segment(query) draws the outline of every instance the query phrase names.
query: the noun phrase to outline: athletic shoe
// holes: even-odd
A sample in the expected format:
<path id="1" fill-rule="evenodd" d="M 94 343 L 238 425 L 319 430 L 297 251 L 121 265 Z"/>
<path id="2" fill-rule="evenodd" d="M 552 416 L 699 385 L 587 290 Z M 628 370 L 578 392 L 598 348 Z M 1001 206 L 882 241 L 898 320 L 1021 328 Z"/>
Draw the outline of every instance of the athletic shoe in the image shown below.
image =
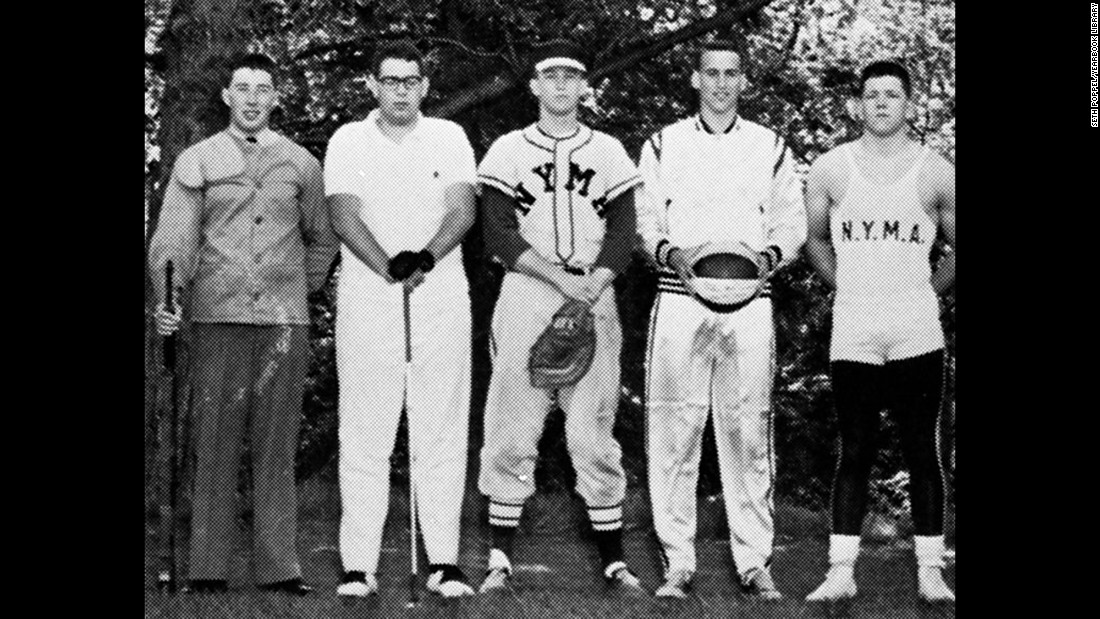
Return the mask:
<path id="1" fill-rule="evenodd" d="M 923 601 L 931 603 L 955 602 L 955 595 L 950 589 L 944 580 L 942 574 L 942 569 L 938 567 L 931 567 L 923 566 L 918 568 L 918 596 Z"/>
<path id="2" fill-rule="evenodd" d="M 315 593 L 313 587 L 305 584 L 300 577 L 276 582 L 262 584 L 257 587 L 264 592 L 272 592 L 302 597 Z"/>
<path id="3" fill-rule="evenodd" d="M 741 582 L 741 589 L 745 594 L 758 599 L 765 600 L 778 600 L 782 598 L 782 594 L 777 589 L 767 568 L 754 568 L 749 570 Z"/>
<path id="4" fill-rule="evenodd" d="M 348 571 L 344 573 L 341 584 L 337 588 L 337 595 L 341 597 L 352 598 L 364 598 L 378 594 L 378 585 L 374 575 L 368 575 L 361 571 Z"/>
<path id="5" fill-rule="evenodd" d="M 617 561 L 605 567 L 604 576 L 610 591 L 616 593 L 631 597 L 638 597 L 647 596 L 648 594 L 642 587 L 638 578 L 632 573 L 624 562 Z"/>
<path id="6" fill-rule="evenodd" d="M 832 602 L 854 598 L 857 592 L 857 588 L 853 575 L 853 567 L 849 565 L 838 565 L 831 566 L 827 573 L 825 580 L 820 586 L 807 596 L 806 601 L 811 602 Z"/>
<path id="7" fill-rule="evenodd" d="M 479 589 L 480 594 L 503 592 L 508 587 L 511 578 L 512 568 L 510 561 L 504 553 L 498 549 L 493 548 L 490 552 L 487 573 L 485 578 Z"/>
<path id="8" fill-rule="evenodd" d="M 662 598 L 685 599 L 691 587 L 691 573 L 686 570 L 678 570 L 670 572 L 667 576 L 664 583 L 655 592 L 655 597 Z"/>
<path id="9" fill-rule="evenodd" d="M 227 581 L 218 579 L 192 579 L 184 590 L 184 592 L 189 593 L 209 594 L 218 593 L 224 593 L 228 591 Z"/>
<path id="10" fill-rule="evenodd" d="M 465 576 L 456 565 L 439 565 L 438 568 L 431 572 L 427 580 L 426 587 L 429 592 L 438 594 L 445 598 L 454 598 L 474 595 L 474 591 L 468 583 Z"/>

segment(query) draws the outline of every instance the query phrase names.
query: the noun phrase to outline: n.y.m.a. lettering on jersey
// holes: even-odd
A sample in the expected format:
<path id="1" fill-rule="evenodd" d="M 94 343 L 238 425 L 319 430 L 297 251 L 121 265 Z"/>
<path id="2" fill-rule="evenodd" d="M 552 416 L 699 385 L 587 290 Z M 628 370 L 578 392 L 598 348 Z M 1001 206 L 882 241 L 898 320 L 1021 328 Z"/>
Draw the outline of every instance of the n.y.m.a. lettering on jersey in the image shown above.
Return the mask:
<path id="1" fill-rule="evenodd" d="M 913 224 L 907 236 L 902 235 L 900 221 L 863 221 L 855 222 L 849 220 L 841 222 L 841 242 L 872 241 L 892 241 L 921 244 L 925 242 L 920 230 L 920 224 Z"/>

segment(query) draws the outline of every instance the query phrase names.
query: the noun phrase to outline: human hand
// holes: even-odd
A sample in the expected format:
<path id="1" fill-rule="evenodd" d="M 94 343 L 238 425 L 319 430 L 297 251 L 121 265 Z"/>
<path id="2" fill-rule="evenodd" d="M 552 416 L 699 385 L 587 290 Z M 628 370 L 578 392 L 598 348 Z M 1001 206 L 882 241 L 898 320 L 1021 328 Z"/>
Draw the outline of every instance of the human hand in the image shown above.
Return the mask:
<path id="1" fill-rule="evenodd" d="M 173 311 L 169 312 L 165 307 L 163 303 L 158 303 L 154 314 L 157 333 L 161 336 L 168 336 L 174 334 L 179 328 L 181 321 L 181 314 L 179 305 L 174 304 Z"/>
<path id="2" fill-rule="evenodd" d="M 418 252 L 414 252 L 406 250 L 398 253 L 390 259 L 387 270 L 390 277 L 395 281 L 401 281 L 405 280 L 420 268 L 422 260 Z"/>
<path id="3" fill-rule="evenodd" d="M 426 277 L 423 271 L 418 269 L 402 281 L 402 285 L 408 290 L 411 291 L 423 283 Z"/>
<path id="4" fill-rule="evenodd" d="M 678 275 L 685 284 L 689 283 L 694 276 L 692 267 L 689 263 L 684 251 L 678 247 L 674 247 L 667 253 L 667 262 Z"/>

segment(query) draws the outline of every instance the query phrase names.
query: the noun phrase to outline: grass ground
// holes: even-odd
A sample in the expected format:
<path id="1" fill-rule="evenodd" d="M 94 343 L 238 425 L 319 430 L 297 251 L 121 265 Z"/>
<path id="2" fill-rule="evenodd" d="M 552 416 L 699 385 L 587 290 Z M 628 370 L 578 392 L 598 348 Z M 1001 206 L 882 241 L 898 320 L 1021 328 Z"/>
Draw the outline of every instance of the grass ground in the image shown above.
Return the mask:
<path id="1" fill-rule="evenodd" d="M 250 582 L 247 521 L 243 524 L 232 566 L 229 593 L 220 595 L 166 595 L 155 590 L 154 521 L 148 522 L 145 564 L 145 615 L 148 619 L 193 617 L 237 619 L 308 617 L 357 618 L 361 617 L 430 618 L 564 618 L 615 619 L 660 617 L 745 618 L 828 617 L 885 618 L 954 617 L 954 607 L 930 607 L 916 602 L 915 568 L 910 539 L 890 535 L 880 521 L 869 519 L 857 575 L 861 596 L 846 607 L 822 607 L 801 601 L 819 582 L 826 568 L 827 522 L 825 515 L 786 505 L 778 506 L 773 575 L 786 599 L 772 604 L 745 599 L 735 587 L 720 501 L 699 501 L 698 572 L 693 596 L 684 603 L 664 603 L 653 598 L 634 600 L 611 597 L 604 590 L 594 546 L 583 537 L 583 512 L 578 501 L 567 495 L 538 495 L 529 502 L 513 558 L 516 570 L 514 592 L 497 596 L 482 596 L 450 603 L 424 595 L 416 608 L 406 609 L 408 565 L 407 501 L 402 488 L 393 493 L 379 568 L 380 596 L 348 607 L 334 595 L 341 571 L 337 546 L 338 494 L 336 484 L 313 479 L 300 486 L 299 553 L 306 581 L 315 586 L 320 594 L 299 600 L 257 591 Z M 626 558 L 650 592 L 659 585 L 659 564 L 644 495 L 632 491 L 626 505 Z M 467 493 L 459 564 L 478 585 L 486 559 L 484 508 L 475 491 Z M 946 572 L 947 581 L 954 587 L 955 572 L 952 552 Z M 949 547 L 953 548 L 953 518 L 948 519 Z"/>

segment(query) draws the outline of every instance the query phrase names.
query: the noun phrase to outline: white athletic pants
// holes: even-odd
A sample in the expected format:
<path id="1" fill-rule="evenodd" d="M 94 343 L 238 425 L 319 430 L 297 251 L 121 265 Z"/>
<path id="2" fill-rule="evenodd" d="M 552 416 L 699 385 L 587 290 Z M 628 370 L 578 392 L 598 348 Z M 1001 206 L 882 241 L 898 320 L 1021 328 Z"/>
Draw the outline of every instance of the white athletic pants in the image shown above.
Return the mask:
<path id="1" fill-rule="evenodd" d="M 401 286 L 374 287 L 368 300 L 363 289 L 341 281 L 337 307 L 336 346 L 339 387 L 339 478 L 342 510 L 339 538 L 341 558 L 345 570 L 376 573 L 389 496 L 390 462 L 402 408 L 405 365 L 403 312 Z M 432 295 L 427 282 L 411 294 L 412 369 L 408 389 L 408 405 L 419 522 L 430 563 L 456 563 L 459 549 L 460 518 L 464 492 L 467 451 L 470 381 L 470 315 L 468 295 Z"/>
<path id="2" fill-rule="evenodd" d="M 646 434 L 650 492 L 655 528 L 661 542 L 667 570 L 695 570 L 696 496 L 702 437 L 708 413 L 713 410 L 716 444 L 733 558 L 741 576 L 753 568 L 763 567 L 770 557 L 773 543 L 772 492 L 773 461 L 770 398 L 773 382 L 774 344 L 771 301 L 763 297 L 731 314 L 714 313 L 686 295 L 660 291 L 652 311 L 647 362 L 647 417 Z"/>
<path id="3" fill-rule="evenodd" d="M 493 317 L 493 369 L 486 404 L 479 484 L 480 491 L 493 499 L 509 503 L 521 503 L 535 492 L 534 471 L 537 459 L 537 449 L 551 401 L 549 390 L 531 387 L 528 366 L 530 349 L 564 301 L 563 295 L 550 285 L 523 274 L 510 272 L 505 276 Z M 621 333 L 613 288 L 609 285 L 593 308 L 597 341 L 593 362 L 587 373 L 577 384 L 559 391 L 559 402 L 565 414 L 566 442 L 576 473 L 576 490 L 590 508 L 620 506 L 625 494 L 625 477 L 622 466 L 620 446 L 612 433 L 619 402 Z"/>

